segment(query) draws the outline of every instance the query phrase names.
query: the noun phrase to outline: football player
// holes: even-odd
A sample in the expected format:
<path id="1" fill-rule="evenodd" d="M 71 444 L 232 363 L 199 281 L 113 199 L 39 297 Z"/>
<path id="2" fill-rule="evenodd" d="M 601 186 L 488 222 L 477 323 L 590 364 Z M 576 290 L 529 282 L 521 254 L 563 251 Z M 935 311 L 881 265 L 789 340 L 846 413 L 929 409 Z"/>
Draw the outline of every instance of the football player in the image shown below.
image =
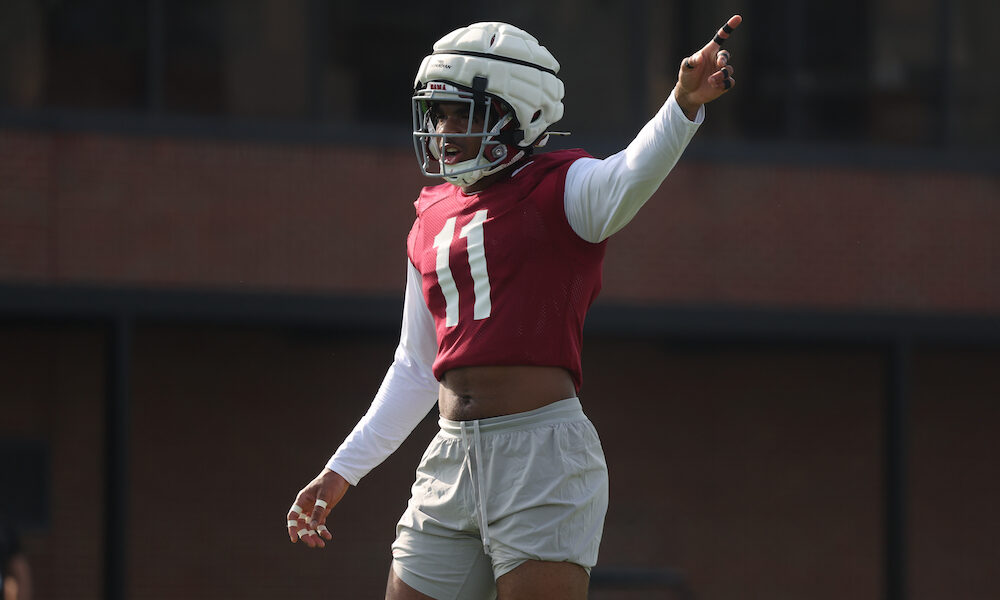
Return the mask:
<path id="1" fill-rule="evenodd" d="M 728 52 L 720 47 L 742 20 L 734 15 L 705 47 L 681 62 L 677 84 L 663 106 L 623 151 L 601 160 L 581 150 L 538 152 L 563 114 L 563 85 L 558 77 L 559 63 L 532 35 L 507 23 L 477 23 L 454 31 L 438 41 L 418 69 L 412 101 L 415 151 L 422 173 L 446 181 L 423 189 L 415 203 L 416 218 L 408 237 L 408 270 L 401 337 L 392 363 L 368 411 L 318 476 L 300 491 L 287 517 L 289 539 L 322 548 L 332 537 L 324 523 L 347 490 L 394 451 L 437 402 L 441 428 L 421 460 L 407 510 L 398 522 L 386 598 L 512 598 L 585 599 L 591 568 L 596 564 L 608 499 L 608 473 L 600 441 L 577 396 L 581 383 L 581 338 L 585 315 L 599 291 L 606 239 L 626 225 L 665 179 L 702 122 L 706 105 L 736 84 Z"/>

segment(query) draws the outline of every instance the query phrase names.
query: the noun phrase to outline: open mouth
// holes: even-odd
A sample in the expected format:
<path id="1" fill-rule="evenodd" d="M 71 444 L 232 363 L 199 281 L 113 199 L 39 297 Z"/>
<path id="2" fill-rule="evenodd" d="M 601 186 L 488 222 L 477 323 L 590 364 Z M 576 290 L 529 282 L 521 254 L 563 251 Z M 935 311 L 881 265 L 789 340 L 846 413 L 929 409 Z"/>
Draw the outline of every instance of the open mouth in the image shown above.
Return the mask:
<path id="1" fill-rule="evenodd" d="M 443 147 L 442 159 L 445 164 L 455 164 L 459 162 L 463 152 L 461 147 L 453 143 L 445 143 Z"/>

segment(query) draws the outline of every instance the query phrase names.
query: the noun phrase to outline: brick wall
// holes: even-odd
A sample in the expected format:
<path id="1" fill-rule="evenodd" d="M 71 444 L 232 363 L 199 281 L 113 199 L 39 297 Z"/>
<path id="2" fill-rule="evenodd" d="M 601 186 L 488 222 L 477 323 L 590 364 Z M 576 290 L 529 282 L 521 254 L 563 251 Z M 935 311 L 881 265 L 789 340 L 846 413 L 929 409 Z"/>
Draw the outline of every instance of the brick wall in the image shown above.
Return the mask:
<path id="1" fill-rule="evenodd" d="M 722 166 L 694 163 L 680 166 L 624 234 L 613 240 L 606 268 L 608 289 L 616 296 L 654 301 L 671 300 L 851 308 L 943 309 L 997 311 L 1000 302 L 1000 176 L 909 170 L 869 170 L 819 166 Z"/>
<path id="2" fill-rule="evenodd" d="M 166 286 L 218 286 L 332 292 L 398 293 L 403 275 L 404 239 L 413 216 L 411 203 L 425 179 L 417 174 L 410 149 L 268 144 L 212 140 L 127 137 L 97 134 L 6 132 L 0 134 L 0 279 Z M 651 302 L 698 302 L 816 307 L 994 311 L 1000 308 L 1000 175 L 908 170 L 869 170 L 819 166 L 719 165 L 684 160 L 632 225 L 612 240 L 606 267 L 605 299 Z"/>

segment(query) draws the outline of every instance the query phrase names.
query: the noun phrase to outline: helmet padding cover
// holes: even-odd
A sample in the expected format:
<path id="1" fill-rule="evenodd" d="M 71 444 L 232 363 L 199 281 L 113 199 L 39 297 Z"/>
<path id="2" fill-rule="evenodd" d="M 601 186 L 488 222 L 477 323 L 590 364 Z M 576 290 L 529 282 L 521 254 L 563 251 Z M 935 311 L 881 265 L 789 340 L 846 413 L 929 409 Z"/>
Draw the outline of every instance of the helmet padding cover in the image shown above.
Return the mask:
<path id="1" fill-rule="evenodd" d="M 414 88 L 419 91 L 430 81 L 448 82 L 469 89 L 473 88 L 475 77 L 486 78 L 485 92 L 499 97 L 514 110 L 518 128 L 523 134 L 515 145 L 527 149 L 542 137 L 548 127 L 563 117 L 564 86 L 557 76 L 559 64 L 548 50 L 527 32 L 512 25 L 496 22 L 481 22 L 457 29 L 441 38 L 433 47 L 433 53 L 424 58 L 417 72 Z"/>

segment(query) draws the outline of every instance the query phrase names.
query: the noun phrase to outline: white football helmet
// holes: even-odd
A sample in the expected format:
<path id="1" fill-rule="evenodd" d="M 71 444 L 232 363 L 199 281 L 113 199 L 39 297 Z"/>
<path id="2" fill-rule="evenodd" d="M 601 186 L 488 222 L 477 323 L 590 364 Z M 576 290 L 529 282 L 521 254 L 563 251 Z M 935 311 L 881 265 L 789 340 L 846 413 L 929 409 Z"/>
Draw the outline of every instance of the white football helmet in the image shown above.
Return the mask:
<path id="1" fill-rule="evenodd" d="M 459 185 L 469 185 L 485 176 L 502 170 L 547 141 L 547 128 L 562 118 L 564 87 L 557 75 L 559 64 L 548 50 L 528 33 L 512 25 L 496 22 L 482 22 L 455 30 L 434 44 L 433 53 L 423 59 L 416 76 L 412 101 L 413 111 L 414 145 L 421 170 L 426 176 L 440 177 Z M 464 134 L 438 134 L 432 110 L 436 102 L 458 102 L 468 104 L 469 126 Z M 482 141 L 477 157 L 455 164 L 448 164 L 440 160 L 441 150 L 449 137 L 481 137 Z M 476 109 L 485 110 L 482 129 L 473 131 L 473 116 Z"/>

